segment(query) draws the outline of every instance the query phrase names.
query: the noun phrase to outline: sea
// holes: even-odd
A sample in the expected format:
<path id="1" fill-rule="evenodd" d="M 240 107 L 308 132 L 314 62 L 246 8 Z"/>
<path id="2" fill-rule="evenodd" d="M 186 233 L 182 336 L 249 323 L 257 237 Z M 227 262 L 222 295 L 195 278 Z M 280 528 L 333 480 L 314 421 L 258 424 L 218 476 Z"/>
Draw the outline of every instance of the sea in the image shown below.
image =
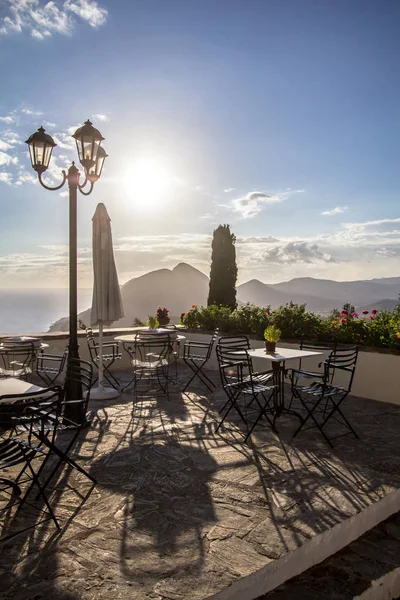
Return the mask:
<path id="1" fill-rule="evenodd" d="M 42 333 L 47 332 L 50 326 L 60 318 L 68 316 L 69 310 L 69 289 L 0 289 L 0 334 Z M 78 293 L 78 313 L 92 306 L 92 289 L 80 289 Z"/>

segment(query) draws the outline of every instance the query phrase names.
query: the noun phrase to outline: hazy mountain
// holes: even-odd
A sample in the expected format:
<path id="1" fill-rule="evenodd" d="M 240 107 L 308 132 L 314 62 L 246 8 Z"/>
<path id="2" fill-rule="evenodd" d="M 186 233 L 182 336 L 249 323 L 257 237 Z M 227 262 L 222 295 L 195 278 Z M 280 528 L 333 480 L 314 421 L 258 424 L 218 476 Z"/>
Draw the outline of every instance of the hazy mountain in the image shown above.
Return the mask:
<path id="1" fill-rule="evenodd" d="M 271 285 L 270 287 L 290 295 L 294 297 L 299 294 L 307 294 L 318 297 L 331 299 L 335 307 L 339 307 L 348 302 L 354 305 L 362 306 L 375 300 L 388 299 L 397 299 L 400 292 L 400 278 L 392 278 L 398 282 L 382 283 L 382 280 L 340 282 L 329 280 L 309 278 L 303 278 L 298 278 L 285 282 Z"/>
<path id="2" fill-rule="evenodd" d="M 373 309 L 377 309 L 378 311 L 387 310 L 392 311 L 400 302 L 399 300 L 389 299 L 383 299 L 369 304 L 361 307 L 356 307 L 357 312 L 361 312 L 364 310 L 368 310 L 370 313 Z"/>
<path id="3" fill-rule="evenodd" d="M 288 292 L 278 289 L 278 285 L 267 285 L 258 280 L 254 279 L 237 287 L 237 293 L 238 299 L 243 302 L 249 302 L 261 306 L 265 306 L 270 305 L 272 309 L 290 302 L 291 301 L 301 304 L 306 303 L 308 310 L 321 313 L 329 312 L 338 305 L 328 297 L 319 297 L 308 294 L 305 286 L 300 293 L 299 291 Z"/>
<path id="4" fill-rule="evenodd" d="M 114 323 L 113 326 L 131 326 L 135 317 L 145 321 L 149 315 L 154 315 L 158 305 L 163 305 L 169 308 L 171 316 L 178 317 L 182 312 L 186 312 L 194 304 L 205 305 L 207 301 L 209 280 L 207 276 L 193 267 L 185 263 L 180 263 L 171 270 L 167 269 L 156 270 L 139 277 L 130 280 L 121 287 L 121 292 L 124 309 L 125 317 Z M 68 331 L 68 318 L 66 317 L 57 321 L 51 326 L 49 331 Z M 90 308 L 79 314 L 79 318 L 88 326 L 90 322 Z"/>
<path id="5" fill-rule="evenodd" d="M 297 278 L 290 281 L 276 284 L 266 284 L 254 279 L 238 286 L 237 291 L 238 305 L 249 302 L 261 306 L 271 305 L 273 309 L 292 301 L 296 303 L 306 303 L 308 310 L 324 314 L 328 314 L 334 308 L 340 308 L 347 302 L 367 310 L 387 308 L 391 309 L 397 304 L 400 290 L 400 276 L 366 281 L 340 282 L 310 278 Z M 204 274 L 186 263 L 181 263 L 172 269 L 160 269 L 130 280 L 121 287 L 121 291 L 125 314 L 124 318 L 113 324 L 113 326 L 132 326 L 135 316 L 144 322 L 149 315 L 154 315 L 159 304 L 167 306 L 170 310 L 171 317 L 178 318 L 181 312 L 186 312 L 193 305 L 206 305 L 208 293 L 209 278 Z M 56 322 L 50 327 L 50 331 L 68 331 L 68 318 L 64 317 Z M 79 317 L 86 325 L 90 325 L 90 308 L 80 313 Z"/>
<path id="6" fill-rule="evenodd" d="M 369 281 L 385 284 L 394 284 L 400 287 L 400 277 L 387 277 L 383 278 L 374 278 L 371 280 Z"/>

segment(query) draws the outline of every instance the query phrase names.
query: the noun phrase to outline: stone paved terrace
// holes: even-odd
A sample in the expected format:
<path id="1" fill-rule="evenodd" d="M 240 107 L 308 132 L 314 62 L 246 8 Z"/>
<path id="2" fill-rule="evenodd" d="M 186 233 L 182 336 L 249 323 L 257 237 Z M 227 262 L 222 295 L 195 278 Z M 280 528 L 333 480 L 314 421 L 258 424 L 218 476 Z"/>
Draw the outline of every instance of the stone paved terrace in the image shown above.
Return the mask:
<path id="1" fill-rule="evenodd" d="M 266 426 L 257 427 L 250 442 L 244 445 L 239 422 L 233 417 L 222 431 L 214 432 L 219 409 L 226 400 L 220 389 L 209 395 L 196 388 L 186 395 L 171 387 L 170 398 L 158 394 L 134 400 L 129 391 L 111 402 L 91 402 L 92 427 L 81 432 L 75 448 L 76 458 L 99 480 L 94 489 L 77 471 L 63 470 L 54 486 L 51 502 L 64 528 L 58 534 L 51 520 L 1 546 L 0 575 L 0 598 L 18 600 L 73 600 L 114 599 L 197 600 L 208 598 L 242 600 L 257 598 L 331 555 L 400 509 L 400 406 L 350 396 L 346 412 L 359 431 L 360 441 L 349 435 L 336 441 L 332 451 L 313 430 L 291 439 L 297 420 L 293 416 L 278 419 L 279 437 Z M 24 520 L 37 519 L 35 511 L 26 511 Z M 182 381 L 188 376 L 183 367 L 179 374 Z"/>

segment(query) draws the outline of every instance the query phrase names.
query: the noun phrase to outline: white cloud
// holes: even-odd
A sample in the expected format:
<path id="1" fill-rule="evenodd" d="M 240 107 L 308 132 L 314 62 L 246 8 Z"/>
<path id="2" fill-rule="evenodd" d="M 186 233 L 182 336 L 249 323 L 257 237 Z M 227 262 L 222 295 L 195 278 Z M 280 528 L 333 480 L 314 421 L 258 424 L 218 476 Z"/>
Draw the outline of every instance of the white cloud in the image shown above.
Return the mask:
<path id="1" fill-rule="evenodd" d="M 1 136 L 2 136 L 3 140 L 7 140 L 5 141 L 12 146 L 18 145 L 19 144 L 23 144 L 20 135 L 16 132 L 9 130 L 7 130 L 2 132 Z"/>
<path id="2" fill-rule="evenodd" d="M 15 184 L 16 186 L 20 186 L 26 183 L 30 183 L 37 184 L 38 180 L 37 179 L 33 174 L 28 172 L 24 170 L 22 170 L 17 177 Z"/>
<path id="3" fill-rule="evenodd" d="M 233 201 L 234 211 L 240 213 L 243 218 L 250 218 L 255 216 L 261 212 L 266 205 L 279 203 L 288 199 L 292 194 L 301 193 L 305 190 L 291 190 L 289 189 L 284 192 L 276 193 L 272 194 L 258 191 L 251 192 Z"/>
<path id="4" fill-rule="evenodd" d="M 13 157 L 6 153 L 2 151 L 0 151 L 0 166 L 2 165 L 6 165 L 17 164 L 19 161 L 18 157 Z"/>
<path id="5" fill-rule="evenodd" d="M 236 190 L 236 188 L 226 188 L 228 189 L 224 189 L 224 193 L 230 193 Z"/>
<path id="6" fill-rule="evenodd" d="M 342 207 L 336 207 L 330 210 L 327 210 L 321 213 L 321 215 L 326 216 L 333 216 L 339 214 L 341 214 L 349 210 L 350 209 L 346 206 Z"/>
<path id="7" fill-rule="evenodd" d="M 108 115 L 101 113 L 97 114 L 92 115 L 93 120 L 95 121 L 108 122 L 110 119 Z"/>
<path id="8" fill-rule="evenodd" d="M 263 251 L 261 258 L 264 261 L 277 264 L 286 263 L 290 264 L 297 263 L 304 263 L 333 262 L 337 262 L 330 254 L 322 251 L 317 244 L 311 244 L 305 241 L 298 241 L 296 242 L 290 242 L 283 245 L 270 247 Z"/>
<path id="9" fill-rule="evenodd" d="M 44 115 L 43 114 L 43 112 L 39 111 L 32 110 L 27 108 L 23 108 L 22 110 L 21 108 L 21 112 L 27 115 L 38 116 Z"/>
<path id="10" fill-rule="evenodd" d="M 8 172 L 0 172 L 0 183 L 5 183 L 9 185 L 13 184 L 12 183 L 12 174 Z"/>
<path id="11" fill-rule="evenodd" d="M 0 21 L 0 35 L 6 35 L 12 33 L 20 33 L 27 31 L 36 39 L 42 40 L 46 37 L 50 37 L 53 33 L 70 34 L 73 30 L 77 16 L 92 27 L 96 28 L 104 24 L 107 19 L 108 11 L 93 0 L 21 0 L 8 0 L 9 14 Z"/>
<path id="12" fill-rule="evenodd" d="M 15 123 L 16 119 L 14 115 L 9 115 L 1 117 L 0 118 L 0 122 L 3 122 L 7 124 Z"/>
<path id="13" fill-rule="evenodd" d="M 12 145 L 8 143 L 1 140 L 0 141 L 0 151 L 4 151 L 8 150 L 12 148 Z"/>
<path id="14" fill-rule="evenodd" d="M 77 0 L 74 2 L 67 0 L 64 4 L 65 8 L 69 10 L 87 22 L 91 26 L 95 28 L 103 25 L 106 21 L 109 12 L 104 8 L 100 7 L 94 0 Z"/>

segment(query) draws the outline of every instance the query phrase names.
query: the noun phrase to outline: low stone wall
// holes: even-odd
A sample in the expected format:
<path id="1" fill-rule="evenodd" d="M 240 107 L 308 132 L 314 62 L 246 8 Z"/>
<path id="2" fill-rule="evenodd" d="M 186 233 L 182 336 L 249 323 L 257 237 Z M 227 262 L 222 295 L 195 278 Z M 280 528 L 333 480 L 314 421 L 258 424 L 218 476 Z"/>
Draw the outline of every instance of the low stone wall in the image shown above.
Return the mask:
<path id="1" fill-rule="evenodd" d="M 400 362 L 400 355 L 383 352 L 369 350 L 359 352 L 359 357 L 352 389 L 354 395 L 379 401 L 400 404 L 400 386 L 399 382 Z M 47 352 L 55 354 L 63 354 L 68 342 L 68 333 L 60 333 L 32 334 L 42 338 L 44 342 L 50 344 Z M 116 336 L 125 334 L 134 333 L 135 329 L 131 328 L 117 328 L 104 330 L 104 341 L 113 341 Z M 318 364 L 327 357 L 328 353 L 324 353 L 321 357 L 303 359 L 302 368 L 309 370 L 314 370 L 318 368 Z M 83 331 L 78 333 L 81 359 L 90 360 L 86 339 L 86 335 Z M 114 371 L 130 369 L 129 358 L 126 352 L 122 352 L 122 359 L 115 362 L 113 366 Z M 209 341 L 211 335 L 194 332 L 182 331 L 187 340 Z M 270 368 L 270 363 L 262 359 L 254 359 L 255 370 L 266 370 Z M 215 349 L 208 364 L 208 369 L 218 370 Z M 264 342 L 260 340 L 251 340 L 251 348 L 259 348 L 264 346 Z M 297 343 L 279 342 L 278 345 L 289 348 L 299 348 Z M 298 368 L 299 360 L 287 362 L 286 367 Z"/>

